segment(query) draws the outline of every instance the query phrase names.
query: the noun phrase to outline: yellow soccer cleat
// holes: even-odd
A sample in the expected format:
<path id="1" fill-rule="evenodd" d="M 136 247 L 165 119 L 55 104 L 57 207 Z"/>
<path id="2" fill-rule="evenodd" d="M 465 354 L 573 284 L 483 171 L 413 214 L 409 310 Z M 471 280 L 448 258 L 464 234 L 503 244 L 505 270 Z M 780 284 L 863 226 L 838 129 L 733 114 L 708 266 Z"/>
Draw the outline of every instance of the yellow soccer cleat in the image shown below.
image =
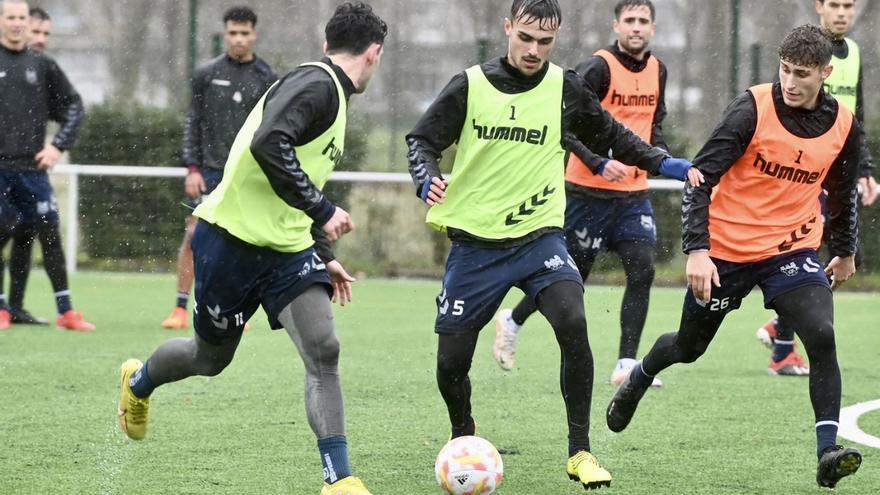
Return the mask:
<path id="1" fill-rule="evenodd" d="M 128 437 L 134 440 L 140 440 L 145 438 L 149 414 L 149 398 L 138 398 L 132 391 L 130 385 L 130 379 L 143 366 L 142 362 L 136 359 L 129 359 L 121 365 L 121 386 L 120 401 L 118 407 L 118 418 L 121 427 Z"/>
<path id="2" fill-rule="evenodd" d="M 609 472 L 605 469 L 599 466 L 597 459 L 591 453 L 584 451 L 579 451 L 567 461 L 567 472 L 571 480 L 581 482 L 586 490 L 590 490 L 605 487 L 610 487 L 612 478 Z"/>
<path id="3" fill-rule="evenodd" d="M 367 489 L 359 478 L 353 476 L 349 476 L 329 485 L 325 483 L 321 491 L 321 495 L 373 495 Z"/>

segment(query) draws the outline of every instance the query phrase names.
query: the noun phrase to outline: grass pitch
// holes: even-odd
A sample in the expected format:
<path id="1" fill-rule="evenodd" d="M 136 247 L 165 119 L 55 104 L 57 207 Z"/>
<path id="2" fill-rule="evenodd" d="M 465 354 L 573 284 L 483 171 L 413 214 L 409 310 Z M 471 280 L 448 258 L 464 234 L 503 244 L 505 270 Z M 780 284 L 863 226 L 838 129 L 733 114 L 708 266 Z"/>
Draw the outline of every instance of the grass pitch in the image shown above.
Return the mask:
<path id="1" fill-rule="evenodd" d="M 91 334 L 62 332 L 50 327 L 16 326 L 0 333 L 0 494 L 188 494 L 317 494 L 320 489 L 320 463 L 304 412 L 302 363 L 285 333 L 271 331 L 259 313 L 230 367 L 216 378 L 196 377 L 161 387 L 153 396 L 149 433 L 143 442 L 128 441 L 117 426 L 118 366 L 128 357 L 146 358 L 163 339 L 190 334 L 158 328 L 175 299 L 172 276 L 80 273 L 72 279 L 74 302 L 99 329 Z M 828 494 L 816 486 L 813 421 L 805 378 L 768 377 L 765 370 L 769 353 L 754 339 L 754 331 L 768 316 L 756 291 L 740 310 L 730 315 L 706 355 L 696 364 L 675 366 L 662 375 L 666 388 L 648 393 L 628 430 L 614 435 L 604 426 L 604 410 L 613 391 L 606 381 L 616 360 L 620 288 L 588 287 L 587 312 L 596 368 L 592 436 L 594 452 L 614 477 L 612 487 L 601 492 L 628 494 Z M 336 311 L 342 350 L 341 364 L 353 467 L 376 495 L 438 494 L 433 473 L 434 458 L 448 436 L 446 412 L 434 380 L 435 338 L 432 327 L 439 282 L 370 280 L 356 283 L 354 304 Z M 471 373 L 479 432 L 503 452 L 506 475 L 498 494 L 576 494 L 584 491 L 565 476 L 566 444 L 565 412 L 558 388 L 558 349 L 547 322 L 536 316 L 523 329 L 516 370 L 505 374 L 491 359 L 492 328 L 484 330 Z M 878 295 L 841 293 L 836 296 L 838 351 L 844 378 L 844 406 L 880 398 L 877 320 Z M 659 334 L 676 327 L 684 290 L 654 289 L 642 354 Z M 880 451 L 863 446 L 863 469 L 837 487 L 840 494 L 880 494 Z M 48 282 L 37 271 L 28 292 L 28 310 L 43 316 L 54 313 Z M 880 410 L 864 415 L 860 424 L 865 431 L 880 437 Z M 514 290 L 507 302 L 512 305 L 520 295 Z"/>

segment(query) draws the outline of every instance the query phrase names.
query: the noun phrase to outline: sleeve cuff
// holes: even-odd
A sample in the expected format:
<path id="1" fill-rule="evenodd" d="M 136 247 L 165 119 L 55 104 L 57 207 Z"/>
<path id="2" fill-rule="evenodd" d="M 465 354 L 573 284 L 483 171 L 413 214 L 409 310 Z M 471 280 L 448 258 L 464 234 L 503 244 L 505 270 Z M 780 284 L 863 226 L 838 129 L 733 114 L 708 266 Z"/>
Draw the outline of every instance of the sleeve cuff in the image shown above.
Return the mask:
<path id="1" fill-rule="evenodd" d="M 188 173 L 201 173 L 200 167 L 198 165 L 194 164 L 188 164 L 186 166 Z"/>
<path id="2" fill-rule="evenodd" d="M 323 227 L 332 217 L 337 207 L 325 197 L 322 197 L 320 202 L 305 212 L 319 227 Z"/>

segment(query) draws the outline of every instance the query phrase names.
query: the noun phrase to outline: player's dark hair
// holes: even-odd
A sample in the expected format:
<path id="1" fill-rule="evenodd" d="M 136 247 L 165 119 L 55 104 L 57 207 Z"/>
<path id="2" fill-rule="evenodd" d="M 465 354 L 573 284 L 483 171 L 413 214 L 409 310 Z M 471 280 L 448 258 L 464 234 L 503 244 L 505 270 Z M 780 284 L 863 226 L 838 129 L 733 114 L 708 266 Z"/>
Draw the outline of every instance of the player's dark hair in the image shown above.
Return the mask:
<path id="1" fill-rule="evenodd" d="M 233 6 L 224 13 L 223 18 L 224 25 L 228 22 L 243 23 L 251 23 L 252 27 L 255 27 L 257 23 L 257 16 L 253 10 L 246 6 Z"/>
<path id="2" fill-rule="evenodd" d="M 818 0 L 819 2 L 819 3 L 824 5 L 824 1 L 826 0 Z M 857 1 L 858 0 L 853 0 L 854 5 Z"/>
<path id="3" fill-rule="evenodd" d="M 345 2 L 337 7 L 333 15 L 325 27 L 325 33 L 328 54 L 344 52 L 353 55 L 360 55 L 374 43 L 383 44 L 387 33 L 387 24 L 374 13 L 371 6 L 363 2 Z"/>
<path id="4" fill-rule="evenodd" d="M 619 0 L 614 9 L 615 19 L 619 20 L 624 10 L 626 10 L 642 6 L 646 6 L 649 8 L 651 20 L 655 21 L 655 8 L 653 4 L 650 0 Z"/>
<path id="5" fill-rule="evenodd" d="M 809 67 L 826 67 L 831 60 L 833 47 L 832 43 L 833 35 L 826 29 L 816 25 L 807 24 L 796 28 L 789 32 L 782 41 L 778 50 L 778 54 L 781 60 L 798 65 Z"/>
<path id="6" fill-rule="evenodd" d="M 32 18 L 36 18 L 42 21 L 47 21 L 51 20 L 49 14 L 43 9 L 39 7 L 32 7 L 29 11 L 29 16 Z"/>
<path id="7" fill-rule="evenodd" d="M 562 24 L 562 17 L 561 8 L 557 0 L 514 0 L 510 12 L 510 19 L 513 21 L 519 21 L 523 23 L 530 23 L 537 20 L 541 29 L 552 30 L 556 29 Z"/>

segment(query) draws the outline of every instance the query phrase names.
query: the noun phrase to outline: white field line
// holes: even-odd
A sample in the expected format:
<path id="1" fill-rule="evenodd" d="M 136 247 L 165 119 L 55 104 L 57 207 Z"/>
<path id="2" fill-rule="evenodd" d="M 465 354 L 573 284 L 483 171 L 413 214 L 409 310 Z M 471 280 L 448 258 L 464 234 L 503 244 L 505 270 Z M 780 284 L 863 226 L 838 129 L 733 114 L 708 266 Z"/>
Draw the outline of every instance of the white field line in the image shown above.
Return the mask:
<path id="1" fill-rule="evenodd" d="M 868 446 L 880 449 L 880 438 L 868 434 L 861 430 L 858 425 L 858 420 L 861 415 L 876 410 L 880 410 L 880 400 L 865 402 L 846 407 L 840 410 L 839 429 L 838 434 L 845 439 Z"/>

